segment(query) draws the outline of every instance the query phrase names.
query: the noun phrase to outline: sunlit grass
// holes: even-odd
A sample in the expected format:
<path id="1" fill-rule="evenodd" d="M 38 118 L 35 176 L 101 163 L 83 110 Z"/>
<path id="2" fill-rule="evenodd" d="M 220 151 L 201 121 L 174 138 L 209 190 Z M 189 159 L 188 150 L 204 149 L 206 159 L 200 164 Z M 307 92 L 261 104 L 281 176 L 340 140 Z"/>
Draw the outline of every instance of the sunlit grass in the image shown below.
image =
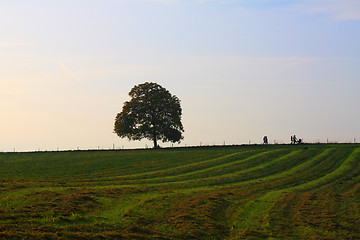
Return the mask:
<path id="1" fill-rule="evenodd" d="M 67 239 L 86 239 L 109 238 L 142 239 L 153 238 L 176 239 L 244 239 L 324 238 L 339 239 L 360 237 L 360 228 L 358 224 L 360 197 L 360 146 L 352 144 L 344 145 L 306 145 L 292 146 L 288 145 L 250 146 L 149 150 L 69 152 L 17 153 L 0 153 L 0 237 L 5 239 L 34 238 L 56 239 L 62 236 Z"/>

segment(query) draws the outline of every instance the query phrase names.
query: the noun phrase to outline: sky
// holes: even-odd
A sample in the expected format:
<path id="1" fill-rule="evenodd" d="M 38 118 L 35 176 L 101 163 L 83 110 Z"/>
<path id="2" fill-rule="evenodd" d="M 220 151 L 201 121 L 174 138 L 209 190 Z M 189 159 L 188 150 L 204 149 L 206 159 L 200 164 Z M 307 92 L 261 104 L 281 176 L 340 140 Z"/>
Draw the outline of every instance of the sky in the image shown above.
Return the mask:
<path id="1" fill-rule="evenodd" d="M 262 143 L 263 136 L 267 135 L 270 143 L 289 143 L 291 134 L 308 142 L 347 142 L 360 141 L 360 0 L 126 0 L 63 0 L 59 1 L 33 0 L 1 0 L 0 7 L 0 151 L 26 151 L 124 148 L 141 148 L 153 146 L 149 140 L 130 141 L 118 137 L 113 131 L 115 116 L 121 111 L 124 102 L 130 100 L 128 93 L 134 85 L 146 82 L 155 82 L 166 88 L 180 99 L 183 111 L 182 120 L 185 130 L 182 142 L 173 146 Z M 172 143 L 160 143 L 164 148 Z"/>

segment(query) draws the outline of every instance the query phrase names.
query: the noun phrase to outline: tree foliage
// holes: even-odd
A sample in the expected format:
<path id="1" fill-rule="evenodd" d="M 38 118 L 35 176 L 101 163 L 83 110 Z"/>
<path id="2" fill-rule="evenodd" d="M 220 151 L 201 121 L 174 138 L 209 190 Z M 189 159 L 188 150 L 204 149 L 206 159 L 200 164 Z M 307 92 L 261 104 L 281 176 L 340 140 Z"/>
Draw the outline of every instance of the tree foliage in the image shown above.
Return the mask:
<path id="1" fill-rule="evenodd" d="M 125 102 L 123 107 L 122 112 L 118 113 L 115 120 L 114 132 L 120 137 L 123 138 L 127 137 L 130 140 L 140 140 L 144 138 L 154 141 L 154 148 L 158 147 L 157 143 L 158 139 L 164 142 L 179 142 L 183 139 L 182 132 L 184 131 L 181 121 L 182 110 L 180 104 L 180 100 L 175 95 L 171 95 L 170 92 L 158 84 L 150 82 L 147 82 L 133 87 L 129 93 L 131 100 Z"/>

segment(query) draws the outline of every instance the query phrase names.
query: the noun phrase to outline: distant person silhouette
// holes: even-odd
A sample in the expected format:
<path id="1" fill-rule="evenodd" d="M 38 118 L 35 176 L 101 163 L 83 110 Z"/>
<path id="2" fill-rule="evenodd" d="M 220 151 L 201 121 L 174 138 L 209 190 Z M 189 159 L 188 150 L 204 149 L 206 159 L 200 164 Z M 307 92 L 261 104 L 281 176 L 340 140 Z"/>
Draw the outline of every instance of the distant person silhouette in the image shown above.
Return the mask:
<path id="1" fill-rule="evenodd" d="M 293 137 L 293 141 L 295 145 L 297 142 L 297 138 L 295 134 Z"/>
<path id="2" fill-rule="evenodd" d="M 264 136 L 263 141 L 264 144 L 268 144 L 268 140 L 267 136 Z"/>

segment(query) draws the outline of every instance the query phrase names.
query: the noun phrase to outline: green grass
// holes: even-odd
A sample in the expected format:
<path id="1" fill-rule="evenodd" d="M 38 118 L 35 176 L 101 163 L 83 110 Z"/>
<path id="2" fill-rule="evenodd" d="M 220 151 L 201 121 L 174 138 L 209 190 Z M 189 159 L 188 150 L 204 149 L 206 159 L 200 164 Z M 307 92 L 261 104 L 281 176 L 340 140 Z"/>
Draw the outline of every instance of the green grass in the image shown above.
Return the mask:
<path id="1" fill-rule="evenodd" d="M 165 149 L 151 150 L 50 152 L 22 153 L 0 153 L 0 239 L 268 239 L 360 239 L 360 146 L 356 144 L 320 144 L 318 145 L 270 145 Z"/>

